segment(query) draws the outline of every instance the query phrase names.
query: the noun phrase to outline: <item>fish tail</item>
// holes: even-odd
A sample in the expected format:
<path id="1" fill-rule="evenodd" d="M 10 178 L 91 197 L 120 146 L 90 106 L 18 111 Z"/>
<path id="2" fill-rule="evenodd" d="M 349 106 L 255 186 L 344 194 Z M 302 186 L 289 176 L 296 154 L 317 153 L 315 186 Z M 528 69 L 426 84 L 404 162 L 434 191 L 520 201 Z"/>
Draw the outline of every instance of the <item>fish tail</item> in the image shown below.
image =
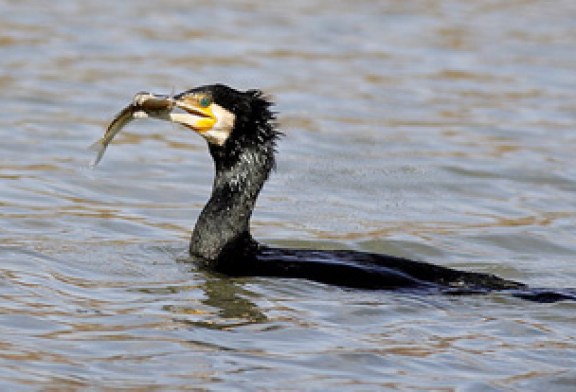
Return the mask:
<path id="1" fill-rule="evenodd" d="M 104 141 L 104 137 L 93 144 L 88 148 L 91 151 L 95 152 L 96 154 L 95 158 L 90 162 L 89 167 L 93 168 L 99 163 L 103 156 L 107 146 Z"/>

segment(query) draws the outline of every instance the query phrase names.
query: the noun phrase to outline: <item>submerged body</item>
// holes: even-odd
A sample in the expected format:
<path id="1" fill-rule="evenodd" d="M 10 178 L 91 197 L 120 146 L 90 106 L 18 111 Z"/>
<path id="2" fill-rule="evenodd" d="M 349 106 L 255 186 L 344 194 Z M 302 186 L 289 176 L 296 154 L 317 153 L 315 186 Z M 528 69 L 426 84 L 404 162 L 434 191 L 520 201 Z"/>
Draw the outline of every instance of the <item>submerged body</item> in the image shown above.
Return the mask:
<path id="1" fill-rule="evenodd" d="M 258 195 L 275 164 L 275 146 L 280 134 L 276 129 L 275 117 L 270 109 L 271 103 L 257 90 L 241 92 L 222 85 L 212 85 L 192 89 L 173 97 L 146 95 L 138 104 L 134 103 L 119 114 L 107 130 L 114 135 L 139 111 L 147 116 L 179 123 L 203 136 L 207 141 L 215 166 L 215 174 L 212 195 L 203 209 L 193 230 L 189 248 L 191 256 L 205 268 L 232 276 L 266 276 L 308 279 L 349 288 L 406 290 L 432 293 L 461 294 L 483 293 L 504 290 L 519 297 L 544 302 L 576 298 L 576 290 L 542 290 L 530 288 L 521 283 L 500 278 L 495 275 L 460 271 L 428 263 L 379 254 L 349 251 L 318 251 L 314 250 L 270 248 L 255 241 L 250 234 L 250 218 Z M 154 111 L 146 106 L 149 100 L 155 102 Z M 103 146 L 107 144 L 105 135 Z"/>

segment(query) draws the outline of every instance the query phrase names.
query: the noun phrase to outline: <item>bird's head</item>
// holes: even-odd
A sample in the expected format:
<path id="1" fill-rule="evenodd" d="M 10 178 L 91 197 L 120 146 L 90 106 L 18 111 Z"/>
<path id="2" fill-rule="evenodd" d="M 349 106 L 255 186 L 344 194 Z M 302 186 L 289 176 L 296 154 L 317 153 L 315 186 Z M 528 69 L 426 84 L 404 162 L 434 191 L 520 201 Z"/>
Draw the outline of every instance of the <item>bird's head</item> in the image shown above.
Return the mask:
<path id="1" fill-rule="evenodd" d="M 228 145 L 234 145 L 238 147 L 245 147 L 251 144 L 263 143 L 276 137 L 277 133 L 274 129 L 274 115 L 270 110 L 271 103 L 259 90 L 250 90 L 242 92 L 220 84 L 199 87 L 188 90 L 173 97 L 173 105 L 168 115 L 168 119 L 194 131 L 206 139 L 211 147 L 224 147 Z"/>

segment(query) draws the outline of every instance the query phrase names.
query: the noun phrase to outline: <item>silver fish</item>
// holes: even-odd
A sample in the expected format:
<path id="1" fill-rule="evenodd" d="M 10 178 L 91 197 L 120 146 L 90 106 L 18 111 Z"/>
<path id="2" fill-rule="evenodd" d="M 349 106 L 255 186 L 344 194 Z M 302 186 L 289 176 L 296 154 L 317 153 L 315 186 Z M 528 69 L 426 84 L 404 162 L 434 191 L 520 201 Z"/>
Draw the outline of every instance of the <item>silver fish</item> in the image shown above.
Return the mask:
<path id="1" fill-rule="evenodd" d="M 152 117 L 161 118 L 171 111 L 175 105 L 175 101 L 171 96 L 163 95 L 156 95 L 146 92 L 140 92 L 134 96 L 132 103 L 127 106 L 117 114 L 107 128 L 103 137 L 89 147 L 90 150 L 96 152 L 96 156 L 90 164 L 90 168 L 96 166 L 102 158 L 105 152 L 107 147 L 118 133 L 129 123 L 135 119 Z"/>

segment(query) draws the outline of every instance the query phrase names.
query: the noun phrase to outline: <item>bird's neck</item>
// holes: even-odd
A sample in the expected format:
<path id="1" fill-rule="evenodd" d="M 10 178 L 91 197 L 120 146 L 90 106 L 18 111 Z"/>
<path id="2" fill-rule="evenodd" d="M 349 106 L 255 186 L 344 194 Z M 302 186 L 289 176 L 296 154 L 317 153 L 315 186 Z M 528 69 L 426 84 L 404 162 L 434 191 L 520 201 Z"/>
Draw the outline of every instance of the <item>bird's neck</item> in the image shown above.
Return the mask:
<path id="1" fill-rule="evenodd" d="M 246 252 L 255 251 L 257 245 L 250 235 L 250 218 L 258 195 L 274 164 L 273 145 L 268 146 L 255 146 L 243 149 L 237 154 L 233 154 L 218 147 L 211 147 L 211 153 L 214 159 L 216 172 L 213 187 L 212 195 L 200 215 L 193 231 L 190 246 L 190 254 L 195 257 L 212 266 L 220 262 L 224 259 L 242 258 Z"/>

